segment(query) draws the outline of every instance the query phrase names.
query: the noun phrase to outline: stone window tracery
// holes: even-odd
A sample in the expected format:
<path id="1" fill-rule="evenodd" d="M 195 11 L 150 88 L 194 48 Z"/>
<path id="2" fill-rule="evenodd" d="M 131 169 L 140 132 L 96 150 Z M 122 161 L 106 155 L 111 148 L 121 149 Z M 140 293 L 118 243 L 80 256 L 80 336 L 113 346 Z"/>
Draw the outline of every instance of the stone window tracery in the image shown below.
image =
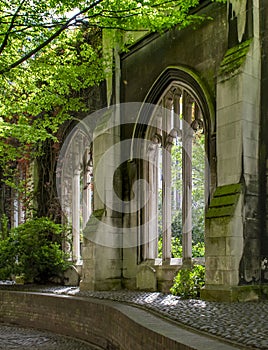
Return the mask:
<path id="1" fill-rule="evenodd" d="M 69 142 L 65 143 L 69 146 L 62 152 L 61 156 L 64 160 L 58 170 L 58 177 L 59 181 L 58 186 L 60 190 L 62 210 L 67 220 L 71 227 L 72 235 L 65 243 L 65 249 L 71 253 L 72 261 L 80 265 L 82 258 L 81 250 L 82 240 L 82 232 L 93 210 L 93 165 L 92 148 L 86 135 L 80 130 L 75 130 L 69 137 Z"/>
<path id="2" fill-rule="evenodd" d="M 184 263 L 190 263 L 192 258 L 192 229 L 193 225 L 192 214 L 192 206 L 193 184 L 195 184 L 193 177 L 193 151 L 197 148 L 196 143 L 199 138 L 204 138 L 204 124 L 202 114 L 198 102 L 190 91 L 186 88 L 178 83 L 172 83 L 160 98 L 158 104 L 163 107 L 152 117 L 155 118 L 154 126 L 149 129 L 146 136 L 151 142 L 149 149 L 151 160 L 148 165 L 148 181 L 151 186 L 151 193 L 149 205 L 145 209 L 145 214 L 148 219 L 154 217 L 158 217 L 158 223 L 148 225 L 146 232 L 147 237 L 144 249 L 144 256 L 148 259 L 153 259 L 157 257 L 158 243 L 159 234 L 162 237 L 162 257 L 163 261 L 169 261 L 172 257 L 171 251 L 173 231 L 172 227 L 176 214 L 180 213 L 182 220 L 181 226 L 182 236 L 182 259 Z M 203 151 L 203 163 L 204 161 L 204 148 Z M 204 164 L 202 164 L 202 169 L 204 170 Z M 201 175 L 204 176 L 203 170 Z"/>

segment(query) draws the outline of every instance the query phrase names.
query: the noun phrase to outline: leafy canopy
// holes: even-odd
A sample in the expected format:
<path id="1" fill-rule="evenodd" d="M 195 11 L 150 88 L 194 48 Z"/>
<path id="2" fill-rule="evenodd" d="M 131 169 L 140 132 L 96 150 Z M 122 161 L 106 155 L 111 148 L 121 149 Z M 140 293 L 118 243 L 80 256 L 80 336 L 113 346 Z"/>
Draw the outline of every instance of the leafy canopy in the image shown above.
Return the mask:
<path id="1" fill-rule="evenodd" d="M 27 158 L 27 154 L 38 151 L 37 144 L 49 138 L 53 138 L 59 126 L 64 120 L 77 111 L 84 111 L 87 107 L 85 101 L 85 91 L 103 80 L 105 62 L 102 55 L 101 29 L 117 29 L 123 31 L 161 31 L 178 25 L 180 28 L 195 22 L 199 17 L 188 12 L 199 4 L 199 0 L 64 0 L 2 0 L 0 4 L 0 148 L 2 167 L 21 158 Z"/>
<path id="2" fill-rule="evenodd" d="M 63 1 L 55 0 L 11 0 L 1 2 L 0 7 L 0 35 L 1 39 L 0 46 L 0 52 L 1 56 L 0 65 L 0 74 L 3 74 L 20 65 L 27 60 L 34 57 L 38 52 L 51 43 L 65 31 L 83 26 L 94 28 L 112 28 L 124 30 L 142 30 L 157 31 L 169 28 L 175 25 L 186 26 L 193 22 L 198 16 L 188 14 L 189 10 L 199 4 L 199 0 L 101 0 L 89 1 L 67 0 Z"/>

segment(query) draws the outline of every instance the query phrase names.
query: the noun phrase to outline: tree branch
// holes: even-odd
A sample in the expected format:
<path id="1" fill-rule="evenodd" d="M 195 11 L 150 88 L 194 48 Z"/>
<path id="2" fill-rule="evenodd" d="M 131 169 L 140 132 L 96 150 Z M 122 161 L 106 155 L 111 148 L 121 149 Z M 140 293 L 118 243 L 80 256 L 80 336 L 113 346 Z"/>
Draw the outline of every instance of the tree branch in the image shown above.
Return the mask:
<path id="1" fill-rule="evenodd" d="M 9 35 L 11 32 L 14 26 L 16 18 L 26 0 L 22 0 L 21 4 L 18 7 L 11 20 L 10 25 L 6 33 L 2 43 L 0 47 L 0 54 L 2 53 L 8 42 Z"/>
<path id="2" fill-rule="evenodd" d="M 95 7 L 103 1 L 104 0 L 97 0 L 90 5 L 76 14 L 68 20 L 53 34 L 46 40 L 41 44 L 37 46 L 37 47 L 26 54 L 21 58 L 7 67 L 0 69 L 0 75 L 4 74 L 15 68 L 45 47 L 49 44 L 56 38 L 65 30 L 68 28 L 72 21 L 73 21 L 79 16 L 87 12 Z M 25 0 L 21 1 L 24 2 Z"/>

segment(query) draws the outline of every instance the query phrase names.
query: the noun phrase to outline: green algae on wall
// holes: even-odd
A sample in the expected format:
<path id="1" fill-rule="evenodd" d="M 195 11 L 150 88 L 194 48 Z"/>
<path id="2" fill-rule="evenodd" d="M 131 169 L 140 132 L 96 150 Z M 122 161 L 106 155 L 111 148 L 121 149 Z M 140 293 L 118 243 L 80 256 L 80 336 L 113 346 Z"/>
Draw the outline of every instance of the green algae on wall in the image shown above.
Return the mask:
<path id="1" fill-rule="evenodd" d="M 212 199 L 208 210 L 206 214 L 206 219 L 210 219 L 220 217 L 233 216 L 240 194 L 242 190 L 242 183 L 234 184 L 229 185 L 221 186 L 217 188 Z"/>
<path id="2" fill-rule="evenodd" d="M 250 39 L 246 41 L 229 49 L 226 53 L 221 63 L 219 72 L 221 76 L 222 75 L 232 73 L 238 69 L 244 62 L 246 58 L 246 56 L 249 50 L 250 45 L 252 41 L 252 39 Z"/>

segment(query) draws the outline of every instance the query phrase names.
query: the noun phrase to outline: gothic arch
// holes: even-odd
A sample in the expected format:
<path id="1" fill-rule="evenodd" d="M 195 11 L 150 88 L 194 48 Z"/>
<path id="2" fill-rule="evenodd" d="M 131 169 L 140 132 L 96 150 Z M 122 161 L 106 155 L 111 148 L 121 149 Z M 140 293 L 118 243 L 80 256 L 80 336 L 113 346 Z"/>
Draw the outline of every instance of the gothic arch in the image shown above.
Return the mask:
<path id="1" fill-rule="evenodd" d="M 89 135 L 79 124 L 72 129 L 66 137 L 63 145 L 61 149 L 58 161 L 56 179 L 57 177 L 57 188 L 62 210 L 66 220 L 71 227 L 72 237 L 67 237 L 67 241 L 64 248 L 71 253 L 72 261 L 78 265 L 81 265 L 82 252 L 81 249 L 81 233 L 87 222 L 91 213 L 93 205 L 92 191 L 93 165 L 92 144 Z"/>
<path id="2" fill-rule="evenodd" d="M 196 72 L 187 67 L 181 66 L 173 66 L 165 69 L 156 80 L 152 86 L 146 97 L 144 102 L 147 103 L 156 104 L 159 100 L 164 91 L 174 82 L 178 82 L 187 89 L 191 91 L 191 93 L 198 102 L 203 116 L 205 117 L 205 125 L 207 131 L 208 129 L 211 135 L 215 132 L 215 112 L 214 103 L 208 90 L 205 84 Z"/>
<path id="3" fill-rule="evenodd" d="M 155 133 L 154 129 L 158 128 L 151 120 L 154 116 L 154 106 L 164 102 L 162 101 L 167 98 L 170 92 L 175 93 L 175 90 L 179 91 L 182 105 L 182 109 L 186 110 L 184 104 L 190 105 L 194 103 L 195 107 L 188 110 L 188 120 L 182 118 L 193 127 L 193 123 L 191 122 L 192 114 L 196 112 L 202 117 L 203 129 L 205 136 L 205 151 L 208 161 L 205 178 L 207 178 L 206 188 L 205 191 L 208 199 L 215 185 L 216 174 L 215 155 L 215 118 L 214 105 L 207 89 L 204 83 L 197 74 L 188 68 L 184 67 L 168 67 L 156 80 L 147 95 L 135 126 L 133 135 L 133 139 L 138 138 L 152 139 L 153 134 L 159 136 L 159 140 L 155 140 L 152 146 L 156 149 L 155 144 L 160 144 L 160 147 L 167 150 L 168 137 L 173 136 Z M 154 258 L 157 248 L 155 230 L 151 223 L 144 232 L 140 232 L 140 235 L 145 235 L 144 241 L 149 243 L 144 244 L 140 253 L 141 260 L 148 258 Z M 148 179 L 149 184 L 153 182 L 155 187 L 158 180 L 153 166 L 148 163 L 141 163 L 138 167 L 139 177 Z M 167 259 L 171 259 L 171 254 L 169 246 L 171 245 L 171 230 L 166 236 L 166 240 L 164 240 L 164 229 L 163 231 L 163 257 Z M 156 214 L 158 210 L 155 204 L 149 205 L 143 209 L 141 216 L 146 219 Z M 186 239 L 183 244 L 188 252 L 184 254 L 184 261 L 191 259 L 191 235 L 190 233 L 187 244 Z M 171 225 L 171 214 L 167 208 L 170 204 L 166 203 L 163 209 L 162 217 L 166 217 L 163 222 L 163 228 L 165 220 Z M 169 167 L 171 163 L 168 155 L 171 151 L 171 145 L 170 149 L 163 158 L 163 162 L 168 162 Z M 157 202 L 157 197 L 156 190 L 151 189 L 151 193 L 153 193 L 152 202 Z M 170 179 L 169 170 L 162 176 Z M 170 192 L 170 185 L 164 185 L 165 190 Z M 176 111 L 174 105 L 173 106 L 175 113 L 180 114 L 181 112 Z M 188 207 L 192 206 L 189 201 Z M 187 98 L 191 102 L 186 102 Z M 194 121 L 199 121 L 194 117 Z M 182 225 L 186 225 L 184 220 Z M 165 137 L 166 141 L 162 142 Z M 166 103 L 163 108 L 166 108 Z M 153 157 L 156 157 L 154 152 Z M 212 177 L 209 173 L 212 172 Z M 190 197 L 192 192 L 190 191 Z"/>

